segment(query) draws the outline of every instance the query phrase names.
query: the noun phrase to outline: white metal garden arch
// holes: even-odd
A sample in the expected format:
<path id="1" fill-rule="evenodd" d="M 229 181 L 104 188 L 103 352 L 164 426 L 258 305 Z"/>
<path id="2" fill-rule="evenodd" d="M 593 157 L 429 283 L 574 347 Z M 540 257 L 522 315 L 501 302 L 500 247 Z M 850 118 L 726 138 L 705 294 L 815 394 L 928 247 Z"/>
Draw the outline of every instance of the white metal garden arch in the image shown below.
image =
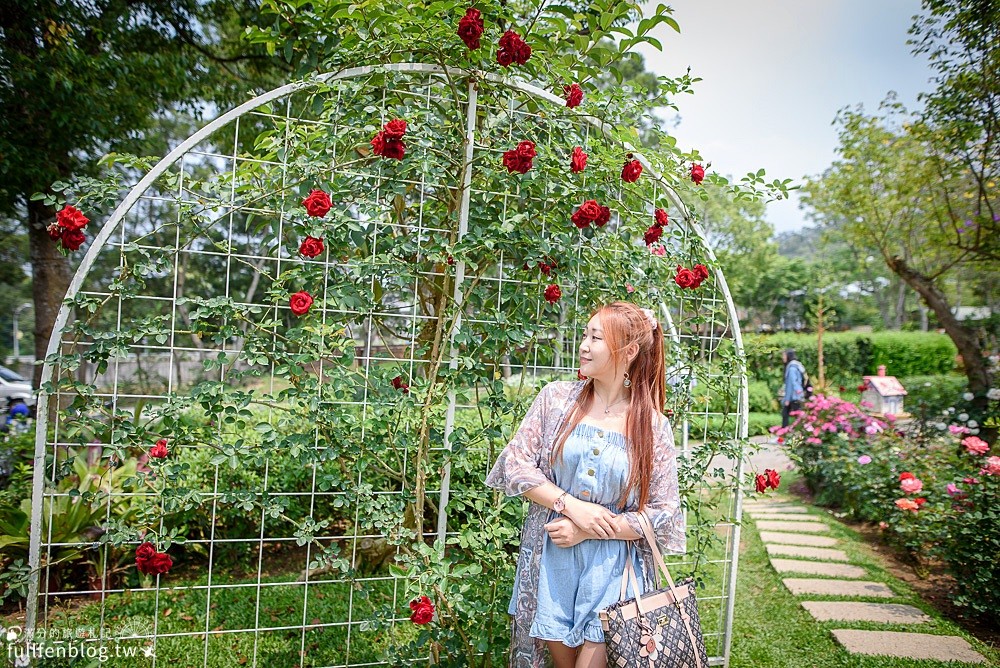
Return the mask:
<path id="1" fill-rule="evenodd" d="M 462 184 L 459 223 L 460 238 L 468 232 L 472 169 L 475 141 L 479 80 L 486 80 L 510 90 L 561 107 L 564 100 L 534 85 L 486 73 L 448 70 L 436 65 L 416 63 L 397 64 L 354 68 L 283 86 L 252 99 L 211 121 L 164 157 L 130 190 L 94 238 L 68 289 L 67 303 L 79 294 L 102 253 L 118 234 L 120 249 L 127 240 L 123 222 L 159 178 L 221 129 L 238 124 L 241 117 L 316 85 L 356 79 L 375 73 L 404 73 L 428 77 L 447 75 L 450 80 L 466 82 L 467 111 L 466 169 Z M 46 578 L 48 559 L 42 559 L 55 546 L 50 536 L 42 535 L 44 502 L 56 495 L 45 488 L 46 458 L 59 448 L 60 414 L 56 411 L 55 425 L 39 419 L 36 433 L 29 564 L 33 573 L 28 596 L 27 628 L 44 628 L 50 626 L 50 598 L 54 594 L 41 590 Z M 703 604 L 716 611 L 719 623 L 707 631 L 712 666 L 728 664 L 732 627 L 740 529 L 741 495 L 734 489 L 725 522 L 727 549 L 719 564 L 721 590 L 702 596 Z M 729 322 L 720 323 L 741 356 L 742 340 L 735 308 L 725 279 L 704 239 L 705 235 L 691 218 L 682 200 L 638 150 L 634 152 L 653 182 L 665 192 L 692 237 L 701 241 L 711 265 Z M 73 309 L 65 303 L 59 312 L 47 350 L 47 358 L 60 353 L 73 316 Z M 739 394 L 733 440 L 746 439 L 748 406 L 745 369 L 738 380 Z M 446 469 L 442 480 L 437 532 L 445 536 L 450 472 Z M 60 396 L 40 393 L 38 416 L 50 415 L 50 407 L 59 407 Z M 669 304 L 661 304 L 661 313 L 674 342 L 685 335 L 675 327 Z M 444 431 L 446 445 L 455 423 L 456 397 L 452 393 L 449 400 Z M 463 299 L 464 263 L 457 262 L 453 300 L 460 305 Z M 607 136 L 604 120 L 580 114 L 579 120 Z M 691 446 L 687 425 L 678 425 L 681 452 L 688 452 Z M 43 367 L 42 384 L 52 381 L 55 364 L 48 362 Z M 125 394 L 119 388 L 116 364 L 110 402 Z M 205 639 L 204 665 L 208 666 L 208 620 L 204 628 L 190 633 L 201 633 Z M 334 666 L 376 665 L 370 661 L 346 659 Z M 255 639 L 251 666 L 264 661 Z M 350 650 L 350 630 L 357 620 L 349 620 L 347 642 Z M 101 620 L 104 616 L 103 605 L 107 592 L 101 591 Z M 458 354 L 453 346 L 451 363 L 454 368 Z M 257 636 L 261 630 L 258 618 L 252 631 Z M 737 480 L 742 477 L 742 462 L 737 463 Z M 285 628 L 303 628 L 309 625 L 304 623 Z M 151 637 L 163 637 L 153 628 Z M 56 436 L 49 436 L 54 426 Z M 712 617 L 703 612 L 703 619 Z M 157 591 L 156 606 L 160 605 Z"/>

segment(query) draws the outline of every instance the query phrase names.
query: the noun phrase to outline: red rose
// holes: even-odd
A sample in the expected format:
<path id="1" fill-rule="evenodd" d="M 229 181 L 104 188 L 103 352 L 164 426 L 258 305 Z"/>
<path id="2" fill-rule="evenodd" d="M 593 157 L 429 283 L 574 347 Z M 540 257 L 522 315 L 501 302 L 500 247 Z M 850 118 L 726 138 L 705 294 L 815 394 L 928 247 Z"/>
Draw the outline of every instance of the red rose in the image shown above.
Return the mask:
<path id="1" fill-rule="evenodd" d="M 643 170 L 642 164 L 637 160 L 633 159 L 633 160 L 625 162 L 621 174 L 622 180 L 631 183 L 637 181 Z"/>
<path id="2" fill-rule="evenodd" d="M 920 497 L 914 499 L 914 502 L 919 506 L 917 507 L 924 505 L 926 502 L 926 498 Z"/>
<path id="3" fill-rule="evenodd" d="M 580 146 L 576 146 L 573 150 L 570 167 L 572 172 L 579 173 L 585 169 L 587 162 L 588 154 L 584 152 Z"/>
<path id="4" fill-rule="evenodd" d="M 680 267 L 675 276 L 675 283 L 682 288 L 686 289 L 694 287 L 699 283 L 696 275 L 690 270 L 686 268 Z"/>
<path id="5" fill-rule="evenodd" d="M 420 607 L 427 605 L 432 605 L 430 599 L 424 595 L 422 595 L 410 601 L 409 606 L 411 611 L 416 610 Z"/>
<path id="6" fill-rule="evenodd" d="M 780 482 L 780 475 L 774 470 L 766 469 L 764 474 L 767 480 L 767 485 L 771 488 L 776 490 L 779 486 Z"/>
<path id="7" fill-rule="evenodd" d="M 81 245 L 85 242 L 86 238 L 83 231 L 78 229 L 74 230 L 64 228 L 60 237 L 62 246 L 71 251 L 75 251 L 79 249 Z"/>
<path id="8" fill-rule="evenodd" d="M 135 553 L 136 562 L 142 561 L 144 562 L 152 558 L 157 552 L 153 543 L 145 542 L 138 546 Z"/>
<path id="9" fill-rule="evenodd" d="M 668 224 L 669 220 L 667 212 L 663 209 L 656 209 L 654 213 L 655 224 L 661 227 L 664 227 Z"/>
<path id="10" fill-rule="evenodd" d="M 299 249 L 300 254 L 306 257 L 315 257 L 321 254 L 324 250 L 324 246 L 323 239 L 310 236 L 307 236 L 306 239 L 301 242 Z"/>
<path id="11" fill-rule="evenodd" d="M 899 481 L 901 482 L 904 480 L 910 479 L 914 479 L 916 477 L 910 472 L 902 472 L 899 477 Z"/>
<path id="12" fill-rule="evenodd" d="M 173 562 L 169 554 L 157 552 L 147 563 L 147 572 L 150 574 L 165 574 L 171 569 Z"/>
<path id="13" fill-rule="evenodd" d="M 584 229 L 590 226 L 591 221 L 582 216 L 580 211 L 578 210 L 572 214 L 571 218 L 571 222 L 580 229 Z"/>
<path id="14" fill-rule="evenodd" d="M 405 154 L 405 145 L 401 140 L 393 139 L 388 139 L 382 154 L 386 158 L 398 160 L 402 160 Z"/>
<path id="15" fill-rule="evenodd" d="M 600 206 L 596 200 L 590 199 L 592 200 L 587 200 L 580 206 L 579 211 L 583 217 L 589 221 L 594 221 L 600 216 L 601 212 Z"/>
<path id="16" fill-rule="evenodd" d="M 558 285 L 552 284 L 546 288 L 544 292 L 544 296 L 545 300 L 551 304 L 558 302 L 561 297 L 561 291 Z"/>
<path id="17" fill-rule="evenodd" d="M 385 133 L 380 131 L 375 135 L 371 141 L 372 150 L 373 154 L 380 156 L 384 154 L 386 143 Z"/>
<path id="18" fill-rule="evenodd" d="M 535 157 L 537 154 L 536 148 L 534 143 L 528 140 L 524 140 L 519 142 L 516 148 L 516 152 L 521 157 L 530 159 Z"/>
<path id="19" fill-rule="evenodd" d="M 71 205 L 67 205 L 56 214 L 57 224 L 61 227 L 68 230 L 82 230 L 90 221 L 77 209 Z"/>
<path id="20" fill-rule="evenodd" d="M 47 227 L 47 232 L 51 239 L 54 241 L 60 240 L 62 235 L 62 229 L 57 223 L 53 223 Z"/>
<path id="21" fill-rule="evenodd" d="M 765 476 L 758 474 L 755 479 L 756 489 L 757 493 L 764 493 L 767 488 L 767 482 Z"/>
<path id="22" fill-rule="evenodd" d="M 601 205 L 600 210 L 601 210 L 599 216 L 593 221 L 598 227 L 602 227 L 610 221 L 611 213 L 609 207 Z"/>
<path id="23" fill-rule="evenodd" d="M 512 149 L 503 153 L 503 166 L 507 169 L 509 173 L 517 172 L 523 174 L 530 170 L 533 167 L 532 158 L 523 156 L 518 153 L 518 149 Z"/>
<path id="24" fill-rule="evenodd" d="M 539 268 L 542 273 L 547 276 L 550 275 L 551 269 L 552 271 L 552 266 L 544 262 L 539 262 L 538 265 Z"/>
<path id="25" fill-rule="evenodd" d="M 658 241 L 662 235 L 663 231 L 662 227 L 654 225 L 648 228 L 644 234 L 644 241 L 648 247 L 649 246 Z"/>
<path id="26" fill-rule="evenodd" d="M 399 140 L 403 138 L 407 128 L 407 122 L 402 119 L 395 119 L 384 125 L 383 130 L 386 140 Z"/>
<path id="27" fill-rule="evenodd" d="M 857 386 L 857 390 L 860 392 L 864 392 L 867 388 L 867 384 L 866 383 L 862 383 Z"/>
<path id="28" fill-rule="evenodd" d="M 702 166 L 697 164 L 693 164 L 691 168 L 691 179 L 695 184 L 699 184 L 704 180 L 705 171 Z"/>
<path id="29" fill-rule="evenodd" d="M 707 267 L 703 264 L 696 264 L 692 269 L 694 274 L 700 278 L 699 283 L 704 280 L 708 278 L 709 274 Z"/>
<path id="30" fill-rule="evenodd" d="M 465 44 L 471 50 L 476 50 L 480 48 L 480 38 L 484 30 L 484 23 L 479 10 L 474 8 L 469 8 L 466 12 L 465 16 L 460 20 L 457 33 Z"/>
<path id="31" fill-rule="evenodd" d="M 525 64 L 531 55 L 531 47 L 523 40 L 519 34 L 512 30 L 507 30 L 499 41 L 499 49 L 497 55 L 497 62 L 506 68 L 513 62 L 520 64 Z"/>
<path id="32" fill-rule="evenodd" d="M 454 265 L 454 260 L 453 256 L 449 255 L 447 258 L 447 264 L 450 265 Z"/>
<path id="33" fill-rule="evenodd" d="M 521 65 L 525 64 L 530 59 L 532 52 L 532 48 L 525 42 L 522 40 L 515 45 L 513 57 L 515 62 Z"/>
<path id="34" fill-rule="evenodd" d="M 302 202 L 306 209 L 309 216 L 316 217 L 322 217 L 326 215 L 332 206 L 330 196 L 322 190 L 314 189 L 310 193 Z"/>
<path id="35" fill-rule="evenodd" d="M 293 313 L 297 316 L 301 316 L 307 313 L 313 303 L 313 298 L 307 291 L 300 291 L 290 296 L 290 307 Z"/>
<path id="36" fill-rule="evenodd" d="M 390 381 L 394 389 L 401 391 L 405 394 L 409 394 L 409 385 L 402 380 L 401 376 L 396 376 Z"/>
<path id="37" fill-rule="evenodd" d="M 159 439 L 149 451 L 149 455 L 150 457 L 159 459 L 166 458 L 169 454 L 167 446 L 167 439 Z"/>
<path id="38" fill-rule="evenodd" d="M 426 596 L 422 596 L 410 602 L 410 607 L 412 611 L 410 619 L 414 624 L 426 624 L 432 622 L 435 609 L 433 604 Z"/>
<path id="39" fill-rule="evenodd" d="M 581 104 L 583 97 L 583 92 L 581 88 L 578 84 L 574 83 L 568 86 L 564 86 L 564 92 L 566 96 L 566 106 L 569 108 L 575 108 Z"/>

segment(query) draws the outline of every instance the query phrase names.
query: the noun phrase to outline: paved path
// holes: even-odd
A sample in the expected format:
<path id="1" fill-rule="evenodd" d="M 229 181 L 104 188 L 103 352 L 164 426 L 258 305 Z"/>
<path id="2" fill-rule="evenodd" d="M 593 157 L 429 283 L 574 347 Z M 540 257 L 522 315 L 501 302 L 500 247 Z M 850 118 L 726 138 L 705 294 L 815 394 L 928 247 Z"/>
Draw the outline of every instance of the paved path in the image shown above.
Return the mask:
<path id="1" fill-rule="evenodd" d="M 988 660 L 961 637 L 878 629 L 876 625 L 919 625 L 931 620 L 922 611 L 912 606 L 893 601 L 906 586 L 865 580 L 869 575 L 863 566 L 851 563 L 842 541 L 828 535 L 834 519 L 809 507 L 778 495 L 744 502 L 744 521 L 755 523 L 769 555 L 771 566 L 784 578 L 783 583 L 817 622 L 866 622 L 867 629 L 834 628 L 830 631 L 835 640 L 852 654 L 882 655 L 902 658 L 960 662 L 968 664 L 989 664 Z M 780 452 L 775 452 L 776 447 L 768 447 L 751 460 L 757 469 L 776 468 L 779 472 L 786 469 Z"/>

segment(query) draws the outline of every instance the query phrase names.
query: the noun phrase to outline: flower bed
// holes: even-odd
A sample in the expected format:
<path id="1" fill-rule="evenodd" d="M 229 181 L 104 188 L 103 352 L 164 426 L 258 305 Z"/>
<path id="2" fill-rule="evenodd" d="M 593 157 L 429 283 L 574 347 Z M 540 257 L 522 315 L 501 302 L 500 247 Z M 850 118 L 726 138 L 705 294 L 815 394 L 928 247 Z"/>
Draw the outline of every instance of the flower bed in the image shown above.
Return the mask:
<path id="1" fill-rule="evenodd" d="M 945 422 L 938 418 L 930 424 L 913 421 L 901 426 L 892 417 L 876 418 L 864 413 L 865 401 L 860 406 L 831 396 L 818 395 L 805 403 L 803 410 L 791 413 L 796 420 L 788 427 L 771 430 L 781 438 L 819 504 L 839 508 L 856 519 L 878 523 L 887 541 L 908 553 L 918 574 L 923 573 L 928 559 L 941 559 L 959 583 L 953 602 L 1000 622 L 1000 569 L 996 563 L 1000 551 L 1000 458 L 979 435 L 979 425 L 993 425 L 997 419 L 998 403 L 992 396 L 987 413 L 976 420 L 960 407 L 946 412 Z M 971 402 L 971 394 L 962 398 Z"/>

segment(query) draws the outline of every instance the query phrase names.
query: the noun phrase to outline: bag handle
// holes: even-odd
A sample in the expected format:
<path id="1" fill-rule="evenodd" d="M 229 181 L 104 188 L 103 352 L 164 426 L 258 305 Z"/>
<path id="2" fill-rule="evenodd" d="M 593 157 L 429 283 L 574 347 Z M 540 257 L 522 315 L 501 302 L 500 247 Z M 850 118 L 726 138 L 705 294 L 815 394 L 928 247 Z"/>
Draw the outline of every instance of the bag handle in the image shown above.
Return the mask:
<path id="1" fill-rule="evenodd" d="M 644 537 L 651 549 L 657 569 L 665 575 L 673 598 L 673 602 L 681 617 L 693 648 L 697 668 L 704 668 L 698 650 L 699 644 L 692 627 L 690 617 L 680 601 L 680 595 L 674 583 L 657 545 L 650 522 L 644 511 L 639 511 L 637 515 Z M 620 600 L 624 600 L 626 591 L 626 578 L 631 578 L 633 590 L 637 594 L 635 598 L 638 611 L 641 617 L 645 612 L 642 605 L 641 598 L 638 594 L 638 588 L 633 568 L 629 557 L 624 571 Z"/>
<path id="2" fill-rule="evenodd" d="M 638 520 L 645 539 L 651 549 L 657 569 L 662 572 L 665 576 L 672 592 L 676 595 L 674 583 L 663 558 L 660 552 L 648 518 L 643 510 L 638 513 Z"/>

